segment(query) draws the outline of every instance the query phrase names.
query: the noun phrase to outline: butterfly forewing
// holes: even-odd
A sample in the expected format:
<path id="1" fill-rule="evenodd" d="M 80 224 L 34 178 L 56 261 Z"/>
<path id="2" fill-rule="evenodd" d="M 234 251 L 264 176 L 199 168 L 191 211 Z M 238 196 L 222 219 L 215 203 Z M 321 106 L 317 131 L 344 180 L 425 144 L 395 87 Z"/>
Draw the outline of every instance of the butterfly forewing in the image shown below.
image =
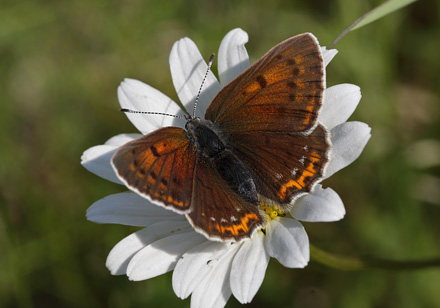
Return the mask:
<path id="1" fill-rule="evenodd" d="M 203 160 L 199 160 L 196 167 L 192 203 L 192 210 L 187 216 L 189 220 L 196 230 L 206 235 L 208 238 L 216 240 L 240 240 L 244 238 L 249 238 L 255 231 L 261 227 L 263 223 L 263 219 L 258 206 L 246 201 L 230 188 L 213 166 Z"/>
<path id="2" fill-rule="evenodd" d="M 258 193 L 262 196 L 268 199 L 273 200 L 282 205 L 288 205 L 298 196 L 311 190 L 313 186 L 318 180 L 322 178 L 323 172 L 328 160 L 328 153 L 330 146 L 330 142 L 325 128 L 319 125 L 313 132 L 307 135 L 300 135 L 265 133 L 255 134 L 246 132 L 239 134 L 232 134 L 230 137 L 230 143 L 234 150 L 235 155 L 245 164 L 251 173 L 257 188 Z"/>
<path id="3" fill-rule="evenodd" d="M 193 187 L 193 177 L 196 160 L 196 153 L 194 148 L 190 143 L 186 135 L 186 131 L 177 127 L 166 127 L 157 130 L 151 133 L 128 143 L 119 148 L 112 158 L 112 163 L 117 174 L 122 181 L 130 188 L 138 193 L 162 204 L 179 212 L 184 213 L 188 212 L 191 204 L 192 191 Z"/>
<path id="4" fill-rule="evenodd" d="M 310 131 L 315 127 L 319 109 L 322 103 L 325 84 L 323 59 L 319 45 L 315 37 L 310 34 L 302 34 L 286 40 L 273 48 L 266 54 L 221 90 L 208 107 L 205 117 L 210 120 L 219 124 L 221 130 L 226 133 L 240 131 L 306 133 Z"/>

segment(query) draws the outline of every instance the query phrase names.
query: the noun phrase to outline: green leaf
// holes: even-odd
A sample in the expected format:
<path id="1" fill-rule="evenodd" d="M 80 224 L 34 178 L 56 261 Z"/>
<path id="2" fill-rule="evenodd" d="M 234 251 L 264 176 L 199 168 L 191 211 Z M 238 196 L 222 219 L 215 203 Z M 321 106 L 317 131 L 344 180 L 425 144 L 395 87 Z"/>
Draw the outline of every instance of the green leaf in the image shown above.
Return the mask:
<path id="1" fill-rule="evenodd" d="M 349 32 L 356 29 L 360 28 L 368 24 L 389 14 L 399 9 L 418 0 L 388 0 L 365 14 L 359 18 L 352 24 L 340 33 L 329 47 L 331 50 L 337 42 Z"/>
<path id="2" fill-rule="evenodd" d="M 360 18 L 357 22 L 359 22 L 350 30 L 354 30 L 362 27 L 387 15 L 408 5 L 418 0 L 388 0 L 367 13 Z"/>

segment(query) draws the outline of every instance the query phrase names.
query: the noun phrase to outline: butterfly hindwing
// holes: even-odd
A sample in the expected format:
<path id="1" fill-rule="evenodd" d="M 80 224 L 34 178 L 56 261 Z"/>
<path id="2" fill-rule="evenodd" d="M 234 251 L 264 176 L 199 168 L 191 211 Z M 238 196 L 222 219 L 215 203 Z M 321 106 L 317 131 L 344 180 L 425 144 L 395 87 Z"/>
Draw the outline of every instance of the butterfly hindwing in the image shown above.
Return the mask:
<path id="1" fill-rule="evenodd" d="M 127 143 L 118 149 L 112 159 L 112 163 L 119 178 L 130 188 L 140 194 L 146 197 L 178 212 L 185 213 L 189 211 L 191 203 L 194 170 L 196 159 L 196 153 L 194 148 L 190 143 L 186 135 L 186 131 L 177 127 L 165 127 Z"/>
<path id="2" fill-rule="evenodd" d="M 204 234 L 211 239 L 218 240 L 230 240 L 235 241 L 250 237 L 258 229 L 263 225 L 263 217 L 260 212 L 258 204 L 253 204 L 247 201 L 230 188 L 226 182 L 215 168 L 209 163 L 202 159 L 197 162 L 194 178 L 194 185 L 191 211 L 187 217 L 196 230 Z"/>
<path id="3" fill-rule="evenodd" d="M 315 37 L 311 34 L 306 33 L 288 39 L 273 48 L 261 58 L 222 89 L 213 100 L 207 110 L 205 118 L 219 124 L 222 132 L 227 133 L 240 131 L 277 132 L 289 132 L 308 133 L 315 127 L 319 109 L 322 104 L 325 82 L 324 65 L 321 50 Z"/>
<path id="4" fill-rule="evenodd" d="M 328 133 L 323 126 L 319 125 L 314 131 L 307 135 L 296 134 L 252 133 L 245 133 L 230 134 L 230 145 L 234 149 L 234 153 L 246 166 L 252 175 L 259 194 L 268 199 L 273 200 L 282 205 L 288 205 L 297 197 L 302 194 L 310 191 L 315 183 L 322 178 L 324 170 L 328 160 L 330 141 L 328 137 Z"/>

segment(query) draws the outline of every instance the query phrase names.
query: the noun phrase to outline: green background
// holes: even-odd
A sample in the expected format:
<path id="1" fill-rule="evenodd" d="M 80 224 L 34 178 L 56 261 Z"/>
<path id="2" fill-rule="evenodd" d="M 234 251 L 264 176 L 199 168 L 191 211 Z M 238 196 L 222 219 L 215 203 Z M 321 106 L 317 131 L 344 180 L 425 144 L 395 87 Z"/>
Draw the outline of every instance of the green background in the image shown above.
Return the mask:
<path id="1" fill-rule="evenodd" d="M 124 276 L 111 276 L 105 266 L 106 255 L 119 240 L 137 229 L 125 226 L 93 224 L 85 219 L 85 211 L 94 201 L 125 189 L 87 172 L 80 164 L 80 155 L 89 147 L 100 144 L 116 134 L 137 132 L 125 116 L 118 111 L 117 86 L 126 77 L 142 80 L 177 100 L 168 67 L 169 50 L 177 39 L 187 36 L 195 41 L 205 58 L 217 50 L 222 37 L 232 28 L 240 27 L 249 33 L 250 41 L 246 44 L 252 63 L 278 42 L 302 32 L 313 32 L 323 45 L 329 45 L 342 30 L 380 2 L 347 0 L 327 1 L 140 1 L 7 1 L 3 0 L 0 6 L 0 307 L 189 307 L 189 300 L 182 301 L 173 294 L 170 273 L 142 282 L 131 282 Z M 439 134 L 440 52 L 439 1 L 419 1 L 406 8 L 347 35 L 335 46 L 340 52 L 327 69 L 327 85 L 349 82 L 361 86 L 363 97 L 352 119 L 368 123 L 372 128 L 372 137 L 360 159 L 323 183 L 338 191 L 348 212 L 341 222 L 305 224 L 312 243 L 325 250 L 349 256 L 373 256 L 401 260 L 440 257 Z M 349 272 L 327 268 L 313 261 L 304 269 L 285 269 L 272 258 L 263 285 L 249 307 L 440 307 L 440 268 L 416 271 L 397 271 L 373 269 Z M 239 303 L 231 297 L 227 307 L 238 307 Z M 421 147 L 423 140 L 433 140 Z"/>

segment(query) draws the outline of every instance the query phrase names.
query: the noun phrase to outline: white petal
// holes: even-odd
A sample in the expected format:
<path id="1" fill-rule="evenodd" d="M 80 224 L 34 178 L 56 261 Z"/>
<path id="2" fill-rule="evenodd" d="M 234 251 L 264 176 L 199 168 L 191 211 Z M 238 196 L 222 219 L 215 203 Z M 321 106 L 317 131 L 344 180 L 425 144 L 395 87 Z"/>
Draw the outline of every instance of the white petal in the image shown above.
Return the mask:
<path id="1" fill-rule="evenodd" d="M 239 244 L 233 244 L 218 262 L 210 261 L 210 266 L 214 267 L 212 271 L 210 272 L 193 292 L 191 298 L 191 308 L 221 308 L 225 306 L 227 301 L 232 294 L 229 280 L 232 260 L 241 245 Z"/>
<path id="2" fill-rule="evenodd" d="M 270 258 L 269 254 L 266 249 L 264 244 L 265 236 L 262 232 L 258 232 L 249 240 L 245 241 L 240 249 L 237 253 L 232 263 L 230 282 L 233 295 L 243 304 L 251 302 L 261 285 L 264 279 L 265 274 Z"/>
<path id="3" fill-rule="evenodd" d="M 218 262 L 218 259 L 222 257 L 226 251 L 232 245 L 218 242 L 205 241 L 187 252 L 179 259 L 173 273 L 172 280 L 174 291 L 178 297 L 183 299 L 189 296 L 205 277 L 209 273 L 211 272 L 213 268 L 212 264 Z"/>
<path id="4" fill-rule="evenodd" d="M 112 157 L 118 147 L 105 145 L 99 145 L 88 149 L 84 152 L 81 158 L 81 164 L 89 171 L 107 180 L 118 184 L 122 184 L 122 183 L 117 176 L 114 171 L 110 163 Z"/>
<path id="5" fill-rule="evenodd" d="M 309 222 L 327 222 L 340 220 L 345 216 L 345 209 L 342 200 L 336 192 L 330 188 L 323 189 L 321 185 L 317 184 L 312 193 L 299 198 L 295 203 L 290 213 L 296 219 Z"/>
<path id="6" fill-rule="evenodd" d="M 106 223 L 127 225 L 134 226 L 148 226 L 159 221 L 173 221 L 175 220 L 186 221 L 185 217 L 174 212 L 153 204 L 146 199 L 132 192 L 125 192 L 123 193 L 113 194 L 97 201 L 87 209 L 87 219 L 93 222 L 100 223 Z"/>
<path id="7" fill-rule="evenodd" d="M 266 229 L 266 247 L 271 257 L 276 258 L 283 266 L 291 268 L 302 268 L 306 266 L 309 260 L 310 255 L 309 248 L 309 242 L 308 237 L 302 225 L 297 220 L 286 218 L 277 218 L 268 223 Z"/>
<path id="8" fill-rule="evenodd" d="M 114 182 L 118 184 L 123 184 L 116 175 L 110 163 L 112 156 L 119 146 L 125 143 L 134 139 L 141 135 L 135 134 L 122 134 L 113 137 L 107 141 L 104 145 L 100 145 L 92 147 L 86 150 L 81 157 L 81 164 L 89 171 L 107 180 Z"/>
<path id="9" fill-rule="evenodd" d="M 356 108 L 361 98 L 360 88 L 358 86 L 350 84 L 339 84 L 326 89 L 325 92 L 325 99 L 319 115 L 319 122 L 323 124 L 329 129 L 331 129 L 338 125 L 347 121 Z"/>
<path id="10" fill-rule="evenodd" d="M 177 104 L 171 99 L 159 91 L 140 81 L 132 79 L 125 79 L 118 88 L 118 97 L 121 107 L 137 111 L 156 112 L 167 113 L 175 115 L 181 115 L 184 113 Z M 126 113 L 126 115 L 138 130 L 143 134 L 147 134 L 161 127 L 168 126 L 178 126 L 182 127 L 186 122 L 170 116 L 166 116 L 149 114 Z"/>
<path id="11" fill-rule="evenodd" d="M 327 50 L 325 46 L 320 48 L 323 56 L 325 68 L 327 66 L 336 55 L 338 52 L 338 50 L 334 49 Z"/>
<path id="12" fill-rule="evenodd" d="M 172 78 L 175 89 L 180 100 L 190 114 L 192 115 L 194 103 L 198 92 L 202 84 L 202 82 L 207 70 L 207 65 L 193 41 L 188 38 L 183 38 L 175 43 L 172 48 L 169 59 Z M 209 71 L 208 75 L 204 83 L 198 103 L 196 115 L 203 118 L 209 104 L 221 88 L 212 71 Z"/>
<path id="13" fill-rule="evenodd" d="M 371 136 L 371 129 L 367 124 L 360 122 L 346 122 L 335 127 L 331 131 L 332 150 L 331 150 L 329 163 L 324 172 L 324 178 L 328 178 L 336 172 L 347 166 L 357 159 L 363 150 Z"/>
<path id="14" fill-rule="evenodd" d="M 127 275 L 130 280 L 137 281 L 148 279 L 165 273 L 173 270 L 179 258 L 188 250 L 206 240 L 205 237 L 197 233 L 191 228 L 189 231 L 180 233 L 176 232 L 164 238 L 158 240 L 150 244 L 135 254 L 129 263 L 127 269 Z"/>
<path id="15" fill-rule="evenodd" d="M 105 142 L 105 145 L 109 145 L 116 146 L 118 147 L 123 145 L 128 142 L 138 138 L 142 136 L 143 135 L 139 134 L 133 133 L 135 134 L 120 134 L 113 137 L 109 139 Z"/>
<path id="16" fill-rule="evenodd" d="M 224 86 L 230 82 L 242 72 L 250 66 L 249 57 L 246 49 L 244 45 L 248 42 L 248 34 L 241 29 L 237 28 L 229 31 L 223 39 L 220 45 L 218 57 L 218 72 L 221 85 Z"/>
<path id="17" fill-rule="evenodd" d="M 106 265 L 107 267 L 113 275 L 119 275 L 126 274 L 128 265 L 130 261 L 135 254 L 146 246 L 164 237 L 170 236 L 172 234 L 186 232 L 190 229 L 189 224 L 182 221 L 180 222 L 175 222 L 161 221 L 147 228 L 141 230 L 128 236 L 119 242 L 110 252 L 107 258 Z"/>

